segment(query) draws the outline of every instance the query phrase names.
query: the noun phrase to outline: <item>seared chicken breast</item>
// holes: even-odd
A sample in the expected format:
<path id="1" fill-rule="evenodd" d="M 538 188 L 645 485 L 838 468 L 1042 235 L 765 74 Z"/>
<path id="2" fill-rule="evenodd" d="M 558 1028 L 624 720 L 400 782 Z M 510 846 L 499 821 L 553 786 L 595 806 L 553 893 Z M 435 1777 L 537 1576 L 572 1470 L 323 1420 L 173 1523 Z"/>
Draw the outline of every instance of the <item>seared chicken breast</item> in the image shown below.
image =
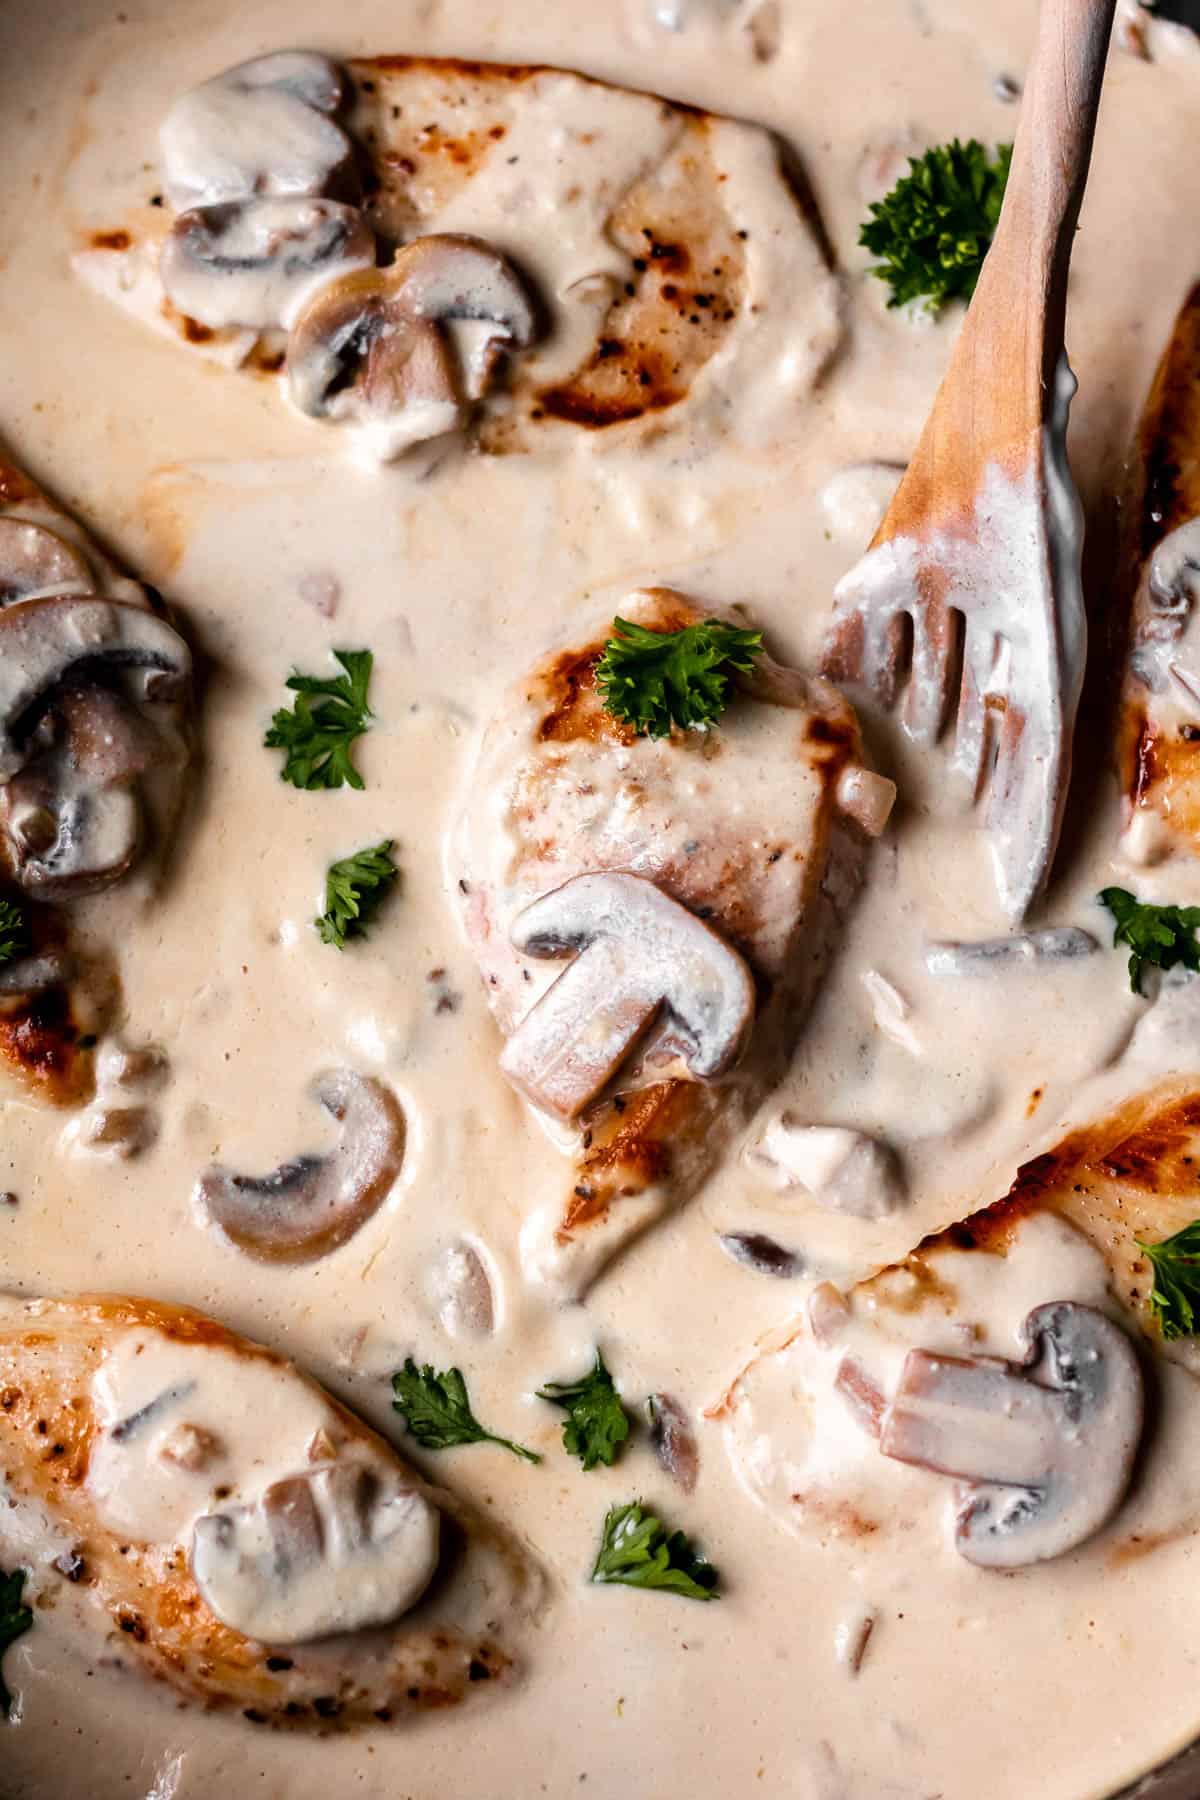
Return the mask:
<path id="1" fill-rule="evenodd" d="M 655 1219 L 694 1192 L 785 1066 L 809 1000 L 859 880 L 867 836 L 883 828 L 894 789 L 866 768 L 854 714 L 833 688 L 763 659 L 716 729 L 641 738 L 605 710 L 595 679 L 606 630 L 542 660 L 517 684 L 485 733 L 456 835 L 450 878 L 498 1025 L 513 1045 L 559 971 L 513 939 L 519 915 L 580 877 L 631 876 L 670 898 L 742 959 L 751 973 L 753 1018 L 736 1065 L 700 1080 L 689 1067 L 678 1024 L 690 1005 L 685 990 L 585 1105 L 555 1120 L 553 1104 L 537 1107 L 569 1158 L 559 1194 L 534 1200 L 521 1238 L 527 1273 L 571 1294 L 583 1290 L 617 1250 Z M 659 633 L 675 631 L 707 616 L 696 603 L 669 589 L 650 589 L 621 602 L 621 616 Z M 597 977 L 614 990 L 637 984 L 616 951 Z M 654 925 L 659 992 L 666 993 L 669 926 Z M 690 992 L 698 994 L 713 963 L 700 944 Z M 637 928 L 628 922 L 614 934 L 625 943 Z"/>
<path id="2" fill-rule="evenodd" d="M 34 1602 L 77 1606 L 81 1646 L 88 1657 L 150 1676 L 205 1707 L 237 1708 L 251 1723 L 311 1727 L 378 1721 L 456 1704 L 488 1683 L 510 1681 L 517 1667 L 518 1641 L 539 1593 L 533 1570 L 503 1534 L 412 1471 L 386 1443 L 283 1358 L 190 1310 L 144 1300 L 100 1296 L 66 1301 L 0 1301 L 0 1462 L 7 1488 L 0 1544 L 35 1570 Z"/>

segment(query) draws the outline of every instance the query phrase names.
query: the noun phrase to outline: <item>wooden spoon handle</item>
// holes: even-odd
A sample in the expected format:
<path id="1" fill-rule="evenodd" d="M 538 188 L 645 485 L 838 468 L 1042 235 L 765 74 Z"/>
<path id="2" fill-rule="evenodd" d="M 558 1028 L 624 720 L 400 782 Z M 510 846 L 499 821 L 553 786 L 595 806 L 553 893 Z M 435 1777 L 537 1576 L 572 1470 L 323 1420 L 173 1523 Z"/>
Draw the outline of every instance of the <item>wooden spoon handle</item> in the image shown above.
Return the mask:
<path id="1" fill-rule="evenodd" d="M 999 461 L 1015 475 L 1040 448 L 1040 434 L 1052 409 L 1056 369 L 1062 350 L 1069 259 L 1088 167 L 1115 0 L 1042 0 L 1035 48 L 1028 75 L 1001 218 L 945 378 L 907 472 L 874 542 L 909 533 L 922 537 L 932 528 L 966 524 L 987 466 Z"/>
<path id="2" fill-rule="evenodd" d="M 997 352 L 1010 375 L 1023 370 L 1026 401 L 1039 423 L 1044 418 L 1063 341 L 1068 267 L 1090 160 L 1115 0 L 1042 0 L 1036 46 L 1025 89 L 1001 219 L 972 304 L 978 351 Z"/>

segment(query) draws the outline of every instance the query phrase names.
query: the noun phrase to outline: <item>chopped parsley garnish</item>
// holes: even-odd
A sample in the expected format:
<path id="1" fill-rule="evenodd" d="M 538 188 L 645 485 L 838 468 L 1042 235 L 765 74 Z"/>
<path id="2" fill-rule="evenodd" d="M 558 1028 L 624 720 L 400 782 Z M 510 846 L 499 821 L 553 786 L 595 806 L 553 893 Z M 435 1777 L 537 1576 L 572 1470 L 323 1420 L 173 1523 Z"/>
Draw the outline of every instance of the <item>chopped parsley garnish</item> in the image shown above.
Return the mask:
<path id="1" fill-rule="evenodd" d="M 22 1603 L 22 1591 L 27 1572 L 19 1569 L 8 1575 L 0 1574 L 0 1659 L 11 1644 L 32 1626 L 33 1614 L 30 1608 Z M 12 1695 L 0 1672 L 0 1713 L 7 1717 L 11 1709 Z"/>
<path id="2" fill-rule="evenodd" d="M 644 735 L 660 738 L 668 735 L 673 724 L 685 729 L 704 729 L 716 723 L 728 706 L 730 674 L 750 672 L 763 647 L 761 633 L 707 618 L 673 632 L 656 632 L 617 617 L 597 667 L 596 680 L 606 711 Z"/>
<path id="3" fill-rule="evenodd" d="M 660 1589 L 698 1600 L 707 1601 L 717 1598 L 718 1571 L 696 1552 L 682 1530 L 669 1533 L 659 1518 L 645 1511 L 639 1500 L 611 1509 L 606 1516 L 600 1549 L 591 1576 L 591 1581 Z"/>
<path id="4" fill-rule="evenodd" d="M 463 1376 L 459 1368 L 452 1368 L 438 1375 L 430 1364 L 419 1368 L 410 1356 L 402 1369 L 393 1376 L 394 1409 L 404 1417 L 407 1429 L 422 1448 L 437 1450 L 475 1442 L 491 1442 L 506 1448 L 523 1460 L 536 1464 L 541 1462 L 541 1456 L 518 1444 L 487 1431 L 475 1417 L 471 1409 Z"/>
<path id="5" fill-rule="evenodd" d="M 281 778 L 298 788 L 310 791 L 340 787 L 343 783 L 360 790 L 364 783 L 351 758 L 352 745 L 368 730 L 371 713 L 367 697 L 373 662 L 371 651 L 334 651 L 333 655 L 345 672 L 339 676 L 322 678 L 292 672 L 285 685 L 298 696 L 291 709 L 277 709 L 264 739 L 265 746 L 286 751 Z"/>
<path id="6" fill-rule="evenodd" d="M 1012 145 L 999 145 L 993 155 L 974 137 L 964 144 L 956 138 L 948 144 L 932 147 L 919 158 L 909 158 L 909 174 L 902 176 L 884 198 L 871 204 L 858 241 L 879 259 L 871 271 L 890 286 L 889 308 L 922 298 L 932 313 L 952 299 L 970 300 L 998 221 L 1011 162 Z"/>
<path id="7" fill-rule="evenodd" d="M 1200 1303 L 1200 1219 L 1197 1219 L 1169 1238 L 1157 1244 L 1149 1244 L 1139 1238 L 1135 1241 L 1149 1259 L 1153 1275 L 1153 1287 L 1148 1299 L 1149 1308 L 1159 1325 L 1164 1339 L 1168 1340 L 1196 1333 Z"/>
<path id="8" fill-rule="evenodd" d="M 25 954 L 29 948 L 29 931 L 27 917 L 22 907 L 12 900 L 0 899 L 0 965 L 6 964 Z"/>
<path id="9" fill-rule="evenodd" d="M 568 1415 L 563 1425 L 563 1444 L 568 1453 L 579 1457 L 585 1472 L 601 1464 L 612 1466 L 618 1446 L 629 1436 L 630 1422 L 601 1354 L 597 1351 L 594 1366 L 585 1376 L 575 1382 L 548 1382 L 538 1393 L 538 1397 L 565 1409 Z"/>
<path id="10" fill-rule="evenodd" d="M 1165 970 L 1181 965 L 1190 970 L 1200 971 L 1200 946 L 1194 934 L 1200 925 L 1200 907 L 1182 907 L 1139 902 L 1133 894 L 1121 888 L 1110 887 L 1101 891 L 1098 898 L 1117 920 L 1112 943 L 1129 945 L 1131 952 L 1128 965 L 1131 989 L 1140 994 L 1142 968 L 1149 963 Z"/>
<path id="11" fill-rule="evenodd" d="M 341 950 L 349 938 L 365 935 L 376 914 L 400 873 L 391 856 L 394 840 L 386 840 L 375 846 L 364 849 L 331 865 L 326 876 L 325 911 L 313 921 L 322 941 Z"/>

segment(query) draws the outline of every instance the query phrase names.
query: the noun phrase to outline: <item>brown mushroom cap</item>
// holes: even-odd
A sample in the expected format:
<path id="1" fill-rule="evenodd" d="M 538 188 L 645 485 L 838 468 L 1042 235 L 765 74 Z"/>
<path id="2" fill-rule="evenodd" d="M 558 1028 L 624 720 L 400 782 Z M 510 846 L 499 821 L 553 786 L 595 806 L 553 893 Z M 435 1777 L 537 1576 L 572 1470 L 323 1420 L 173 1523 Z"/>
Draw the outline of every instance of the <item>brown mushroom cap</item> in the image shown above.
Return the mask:
<path id="1" fill-rule="evenodd" d="M 1022 1332 L 1031 1349 L 1024 1365 L 1014 1365 L 999 1359 L 956 1358 L 917 1350 L 908 1354 L 896 1394 L 883 1417 L 879 1447 L 884 1454 L 967 1482 L 958 1515 L 955 1546 L 966 1559 L 985 1568 L 1010 1569 L 1059 1556 L 1085 1542 L 1113 1516 L 1128 1486 L 1143 1424 L 1143 1385 L 1138 1361 L 1126 1334 L 1099 1311 L 1072 1301 L 1040 1305 L 1026 1319 Z"/>
<path id="2" fill-rule="evenodd" d="M 0 516 L 0 608 L 39 595 L 70 592 L 90 592 L 95 589 L 92 577 L 83 554 L 56 532 L 45 526 L 16 516 Z"/>
<path id="3" fill-rule="evenodd" d="M 0 612 L 0 844 L 11 876 L 29 894 L 47 901 L 71 900 L 107 886 L 128 872 L 144 840 L 141 780 L 151 770 L 159 781 L 178 760 L 179 747 L 143 709 L 149 702 L 175 703 L 183 692 L 191 669 L 188 648 L 168 624 L 144 608 L 90 595 L 56 595 L 26 600 Z"/>
<path id="4" fill-rule="evenodd" d="M 331 200 L 307 196 L 286 196 L 196 208 L 178 215 L 161 253 L 159 271 L 168 298 L 185 314 L 214 329 L 236 326 L 259 329 L 289 325 L 316 288 L 345 273 L 375 266 L 374 237 L 358 209 Z"/>
<path id="5" fill-rule="evenodd" d="M 690 1073 L 697 1079 L 712 1080 L 733 1065 L 746 1046 L 755 1013 L 755 982 L 743 958 L 706 923 L 646 879 L 620 871 L 578 876 L 527 906 L 512 924 L 510 936 L 517 951 L 535 957 L 575 956 L 570 966 L 533 1007 L 504 1046 L 500 1068 L 539 1108 L 565 1119 L 576 1117 L 607 1085 L 662 1010 L 669 1014 Z"/>
<path id="6" fill-rule="evenodd" d="M 186 643 L 167 622 L 143 607 L 89 595 L 55 594 L 0 610 L 0 783 L 17 773 L 27 761 L 27 737 L 49 694 L 68 678 L 81 682 L 107 673 L 131 675 L 147 700 L 172 699 L 183 693 L 190 675 L 191 659 Z"/>
<path id="7" fill-rule="evenodd" d="M 193 1528 L 191 1567 L 200 1593 L 216 1617 L 232 1629 L 269 1645 L 285 1645 L 391 1623 L 415 1604 L 431 1581 L 439 1559 L 440 1515 L 430 1498 L 391 1469 L 376 1469 L 349 1457 L 272 1483 L 257 1500 L 198 1518 Z"/>
<path id="8" fill-rule="evenodd" d="M 519 277 L 503 257 L 477 239 L 446 235 L 418 239 L 400 251 L 390 268 L 351 275 L 322 288 L 295 319 L 287 350 L 289 393 L 297 408 L 309 416 L 347 419 L 376 427 L 386 456 L 462 424 L 465 402 L 484 393 L 502 347 L 526 348 L 535 332 L 533 307 Z M 448 328 L 468 324 L 482 328 L 472 354 L 462 360 L 449 340 Z"/>
<path id="9" fill-rule="evenodd" d="M 393 1094 L 377 1081 L 346 1069 L 323 1073 L 312 1083 L 311 1096 L 343 1125 L 339 1144 L 325 1156 L 306 1155 L 285 1163 L 264 1177 L 243 1176 L 219 1165 L 204 1173 L 197 1185 L 194 1198 L 199 1209 L 240 1251 L 265 1262 L 309 1261 L 342 1246 L 378 1209 L 401 1172 L 405 1138 L 404 1115 Z"/>
<path id="10" fill-rule="evenodd" d="M 256 195 L 326 194 L 336 191 L 353 198 L 354 162 L 351 141 L 332 118 L 344 96 L 344 80 L 336 64 L 318 53 L 284 50 L 239 64 L 179 97 L 161 127 L 160 138 L 168 197 L 177 209 L 248 199 Z"/>

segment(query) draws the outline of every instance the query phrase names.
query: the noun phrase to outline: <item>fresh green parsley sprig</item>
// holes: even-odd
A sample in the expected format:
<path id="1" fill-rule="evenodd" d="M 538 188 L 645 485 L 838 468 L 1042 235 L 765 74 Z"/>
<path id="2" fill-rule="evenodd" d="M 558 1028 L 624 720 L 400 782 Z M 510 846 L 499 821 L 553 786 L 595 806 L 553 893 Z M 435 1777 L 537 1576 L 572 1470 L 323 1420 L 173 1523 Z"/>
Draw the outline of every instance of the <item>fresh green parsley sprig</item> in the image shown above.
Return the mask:
<path id="1" fill-rule="evenodd" d="M 1097 897 L 1117 921 L 1112 943 L 1129 945 L 1131 952 L 1128 965 L 1131 989 L 1140 994 L 1143 967 L 1148 964 L 1167 970 L 1178 965 L 1200 972 L 1200 944 L 1194 934 L 1200 925 L 1200 907 L 1182 907 L 1141 902 L 1129 891 L 1116 887 L 1108 887 Z"/>
<path id="2" fill-rule="evenodd" d="M 1140 1238 L 1135 1241 L 1149 1259 L 1153 1276 L 1153 1285 L 1148 1300 L 1149 1309 L 1159 1325 L 1163 1338 L 1169 1340 L 1195 1333 L 1200 1319 L 1200 1219 L 1196 1219 L 1167 1239 L 1157 1244 L 1147 1243 Z"/>
<path id="3" fill-rule="evenodd" d="M 373 663 L 372 652 L 334 650 L 332 654 L 345 673 L 334 677 L 312 677 L 294 671 L 285 684 L 297 697 L 292 707 L 276 710 L 264 739 L 265 746 L 286 751 L 281 778 L 298 788 L 310 791 L 348 786 L 362 790 L 364 783 L 350 756 L 354 742 L 368 730 L 372 715 L 367 698 Z"/>
<path id="4" fill-rule="evenodd" d="M 19 1569 L 8 1575 L 0 1574 L 0 1660 L 9 1646 L 32 1626 L 34 1615 L 30 1608 L 22 1603 L 22 1591 L 26 1575 L 24 1570 Z M 11 1709 L 13 1697 L 0 1672 L 0 1713 L 7 1717 Z"/>
<path id="5" fill-rule="evenodd" d="M 600 1464 L 612 1466 L 619 1445 L 629 1436 L 630 1422 L 601 1353 L 597 1351 L 594 1366 L 584 1377 L 573 1382 L 549 1382 L 537 1391 L 538 1397 L 566 1410 L 568 1416 L 563 1425 L 563 1444 L 569 1454 L 579 1457 L 585 1472 Z"/>
<path id="6" fill-rule="evenodd" d="M 331 865 L 327 873 L 324 912 L 313 920 L 322 942 L 342 950 L 348 938 L 364 936 L 400 874 L 391 854 L 395 840 L 386 840 L 375 846 L 366 848 Z"/>
<path id="7" fill-rule="evenodd" d="M 614 717 L 634 727 L 638 735 L 667 737 L 673 724 L 684 729 L 704 729 L 718 722 L 728 705 L 731 674 L 750 672 L 763 647 L 761 632 L 735 627 L 717 619 L 704 619 L 674 632 L 658 633 L 617 617 L 596 669 L 596 681 L 605 709 Z"/>
<path id="8" fill-rule="evenodd" d="M 899 179 L 884 198 L 871 204 L 858 241 L 879 260 L 871 271 L 890 286 L 889 308 L 923 298 L 928 310 L 936 313 L 946 301 L 971 298 L 997 225 L 1011 163 L 1012 145 L 999 145 L 993 155 L 974 137 L 964 144 L 956 138 L 948 144 L 932 147 L 919 158 L 909 158 L 909 173 Z"/>
<path id="9" fill-rule="evenodd" d="M 22 907 L 13 900 L 0 898 L 0 965 L 7 964 L 28 952 L 30 940 L 27 915 Z"/>
<path id="10" fill-rule="evenodd" d="M 667 1591 L 705 1602 L 717 1598 L 718 1573 L 714 1566 L 700 1556 L 682 1531 L 669 1532 L 659 1518 L 645 1510 L 640 1499 L 611 1509 L 605 1519 L 601 1544 L 591 1576 L 592 1583 L 613 1583 Z"/>
<path id="11" fill-rule="evenodd" d="M 525 1447 L 487 1431 L 472 1412 L 463 1375 L 457 1367 L 438 1374 L 430 1364 L 419 1368 L 410 1356 L 402 1369 L 393 1375 L 394 1409 L 404 1417 L 407 1429 L 422 1448 L 436 1450 L 477 1442 L 491 1442 L 506 1448 L 519 1458 L 534 1464 L 541 1463 L 541 1456 Z"/>

